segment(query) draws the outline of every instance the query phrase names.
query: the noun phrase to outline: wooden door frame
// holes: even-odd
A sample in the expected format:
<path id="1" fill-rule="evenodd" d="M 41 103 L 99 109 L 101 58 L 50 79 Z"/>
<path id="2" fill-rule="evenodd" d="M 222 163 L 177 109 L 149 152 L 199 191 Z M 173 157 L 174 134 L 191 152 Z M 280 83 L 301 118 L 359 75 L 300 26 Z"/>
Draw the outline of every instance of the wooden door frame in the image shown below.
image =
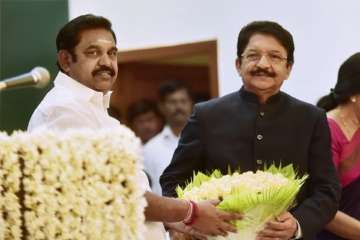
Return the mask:
<path id="1" fill-rule="evenodd" d="M 218 73 L 217 64 L 217 40 L 209 40 L 205 41 L 183 44 L 175 45 L 142 49 L 131 50 L 121 51 L 118 52 L 118 64 L 133 62 L 138 62 L 150 60 L 157 60 L 169 58 L 184 57 L 191 55 L 204 55 L 208 56 L 209 60 L 209 69 L 210 91 L 210 98 L 219 97 Z"/>

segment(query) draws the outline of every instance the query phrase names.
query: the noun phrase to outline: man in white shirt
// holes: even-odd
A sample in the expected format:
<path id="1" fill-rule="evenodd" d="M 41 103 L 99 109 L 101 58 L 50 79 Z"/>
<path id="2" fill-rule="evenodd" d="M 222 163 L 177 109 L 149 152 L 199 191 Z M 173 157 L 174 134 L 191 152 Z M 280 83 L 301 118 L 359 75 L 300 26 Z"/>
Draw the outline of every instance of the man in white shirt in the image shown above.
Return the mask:
<path id="1" fill-rule="evenodd" d="M 89 128 L 95 130 L 101 128 L 117 128 L 120 123 L 109 116 L 106 110 L 109 105 L 110 90 L 117 77 L 117 58 L 116 37 L 111 27 L 111 23 L 105 18 L 89 14 L 77 17 L 65 25 L 59 32 L 56 40 L 58 55 L 58 64 L 60 71 L 55 80 L 55 85 L 45 97 L 33 114 L 27 128 L 31 131 L 38 128 L 64 130 L 72 128 Z M 211 201 L 195 203 L 176 199 L 160 197 L 148 191 L 144 194 L 148 204 L 145 210 L 145 216 L 148 221 L 178 222 L 183 220 L 185 222 L 172 225 L 179 230 L 188 231 L 200 231 L 206 234 L 223 235 L 235 229 L 228 221 L 241 217 L 237 214 L 230 214 L 217 210 Z M 158 224 L 155 228 L 155 233 L 160 235 L 155 239 L 160 239 L 161 229 Z M 143 178 L 145 187 L 149 187 L 145 177 Z M 186 223 L 193 223 L 185 228 Z"/>
<path id="2" fill-rule="evenodd" d="M 115 119 L 106 114 L 104 114 L 109 106 L 111 91 L 104 94 L 87 87 L 79 82 L 73 80 L 72 78 L 60 71 L 56 77 L 54 83 L 54 88 L 50 91 L 47 94 L 35 111 L 32 116 L 28 126 L 28 130 L 31 131 L 39 127 L 45 127 L 51 129 L 56 129 L 60 130 L 70 128 L 86 128 L 97 129 L 105 127 L 111 128 L 119 126 L 119 122 Z"/>
<path id="3" fill-rule="evenodd" d="M 152 190 L 157 194 L 161 195 L 162 193 L 159 179 L 163 171 L 169 164 L 172 158 L 174 152 L 178 144 L 179 136 L 191 113 L 193 104 L 190 88 L 183 82 L 178 80 L 172 80 L 161 85 L 159 89 L 160 109 L 164 116 L 166 121 L 166 125 L 161 132 L 144 145 L 144 161 L 145 169 L 150 176 L 152 183 Z"/>

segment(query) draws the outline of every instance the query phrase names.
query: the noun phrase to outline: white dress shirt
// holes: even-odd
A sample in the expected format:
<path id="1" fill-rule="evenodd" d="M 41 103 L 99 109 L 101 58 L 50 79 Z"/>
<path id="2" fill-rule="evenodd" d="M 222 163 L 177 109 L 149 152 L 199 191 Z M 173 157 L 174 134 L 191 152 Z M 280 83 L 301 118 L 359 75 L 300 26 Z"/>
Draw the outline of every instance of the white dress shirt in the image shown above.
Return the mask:
<path id="1" fill-rule="evenodd" d="M 111 91 L 104 95 L 104 94 L 89 88 L 82 84 L 74 80 L 62 72 L 59 72 L 54 82 L 54 86 L 46 95 L 40 104 L 36 109 L 32 115 L 28 126 L 28 130 L 31 131 L 37 128 L 45 128 L 57 130 L 62 130 L 70 128 L 88 128 L 93 129 L 118 127 L 120 123 L 115 119 L 109 116 L 106 109 L 109 107 Z"/>
<path id="2" fill-rule="evenodd" d="M 179 137 L 174 134 L 168 125 L 166 125 L 161 132 L 147 142 L 144 146 L 144 161 L 145 171 L 149 174 L 152 181 L 152 190 L 157 194 L 162 195 L 161 187 L 159 181 L 159 179 L 164 170 L 170 163 L 174 152 L 178 144 Z"/>
<path id="3" fill-rule="evenodd" d="M 119 128 L 120 122 L 108 115 L 107 108 L 109 107 L 111 91 L 104 95 L 104 94 L 89 88 L 61 72 L 59 72 L 54 81 L 54 86 L 46 95 L 32 115 L 28 127 L 29 131 L 44 129 L 49 129 L 61 131 L 68 129 L 79 129 L 84 128 L 96 130 L 103 128 Z M 156 222 L 146 222 L 147 231 L 144 237 L 147 239 L 161 240 L 165 239 L 165 230 L 162 223 Z M 139 181 L 145 190 L 150 190 L 149 184 L 146 175 L 141 171 L 139 174 Z"/>

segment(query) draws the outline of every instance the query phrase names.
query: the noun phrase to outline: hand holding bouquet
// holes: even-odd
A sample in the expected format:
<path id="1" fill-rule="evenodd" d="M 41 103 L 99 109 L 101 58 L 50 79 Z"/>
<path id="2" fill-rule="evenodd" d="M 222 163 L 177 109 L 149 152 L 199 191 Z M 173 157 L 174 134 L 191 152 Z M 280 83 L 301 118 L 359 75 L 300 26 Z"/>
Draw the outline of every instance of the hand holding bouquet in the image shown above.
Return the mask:
<path id="1" fill-rule="evenodd" d="M 243 214 L 243 219 L 234 222 L 238 233 L 231 233 L 226 237 L 214 237 L 209 239 L 246 239 L 248 240 L 255 239 L 258 232 L 264 229 L 265 223 L 286 211 L 294 205 L 294 201 L 296 196 L 308 175 L 298 178 L 292 165 L 284 167 L 276 167 L 273 165 L 263 171 L 259 170 L 255 173 L 249 171 L 241 174 L 237 172 L 223 176 L 217 169 L 211 175 L 206 175 L 202 173 L 195 174 L 192 181 L 185 188 L 177 187 L 177 193 L 179 198 L 189 200 L 197 201 L 213 199 L 217 199 L 221 201 L 218 206 L 221 210 L 232 212 L 238 212 Z"/>

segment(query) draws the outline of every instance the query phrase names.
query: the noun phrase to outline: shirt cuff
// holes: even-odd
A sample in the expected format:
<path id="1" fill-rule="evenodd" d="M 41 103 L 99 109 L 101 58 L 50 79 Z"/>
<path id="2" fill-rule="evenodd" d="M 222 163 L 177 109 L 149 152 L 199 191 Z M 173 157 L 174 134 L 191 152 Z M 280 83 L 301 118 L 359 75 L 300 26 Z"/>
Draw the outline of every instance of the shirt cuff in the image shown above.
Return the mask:
<path id="1" fill-rule="evenodd" d="M 291 240 L 300 239 L 302 238 L 302 232 L 301 227 L 298 221 L 295 219 L 296 221 L 297 226 L 297 230 L 294 235 L 291 239 Z"/>

